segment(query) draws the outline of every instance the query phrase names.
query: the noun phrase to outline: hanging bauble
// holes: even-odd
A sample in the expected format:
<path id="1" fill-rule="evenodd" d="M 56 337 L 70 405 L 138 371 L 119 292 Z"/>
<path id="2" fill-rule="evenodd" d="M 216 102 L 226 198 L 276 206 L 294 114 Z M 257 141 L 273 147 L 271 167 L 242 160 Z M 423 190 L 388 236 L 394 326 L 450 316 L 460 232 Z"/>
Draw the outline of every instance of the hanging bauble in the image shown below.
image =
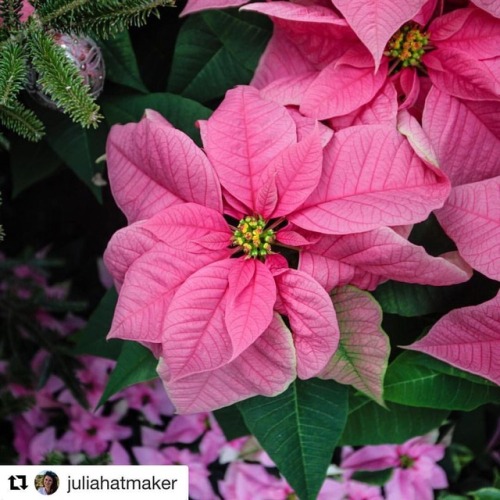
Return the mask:
<path id="1" fill-rule="evenodd" d="M 72 34 L 56 33 L 52 35 L 54 42 L 62 48 L 69 60 L 74 63 L 83 79 L 84 83 L 90 88 L 90 94 L 96 99 L 101 93 L 103 89 L 105 76 L 105 66 L 101 51 L 95 41 L 88 37 L 82 37 Z M 26 88 L 29 93 L 36 101 L 45 106 L 52 109 L 60 109 L 50 96 L 43 91 L 41 86 L 38 82 L 38 74 L 33 67 L 29 72 Z"/>

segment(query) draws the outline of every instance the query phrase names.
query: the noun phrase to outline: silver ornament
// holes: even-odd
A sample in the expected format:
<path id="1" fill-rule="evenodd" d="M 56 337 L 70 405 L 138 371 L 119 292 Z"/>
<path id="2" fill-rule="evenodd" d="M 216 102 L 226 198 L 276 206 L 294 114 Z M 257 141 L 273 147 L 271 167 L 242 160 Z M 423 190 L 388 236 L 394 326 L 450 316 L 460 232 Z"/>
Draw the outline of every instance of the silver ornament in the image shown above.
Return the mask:
<path id="1" fill-rule="evenodd" d="M 90 88 L 90 94 L 96 99 L 102 92 L 104 86 L 105 74 L 105 66 L 101 51 L 95 41 L 88 37 L 82 37 L 72 34 L 56 33 L 52 35 L 55 43 L 64 49 L 66 56 L 74 63 L 83 79 L 85 84 Z M 31 97 L 41 104 L 51 109 L 58 110 L 59 106 L 53 101 L 51 97 L 44 92 L 38 82 L 38 74 L 32 66 L 28 73 L 28 81 L 26 88 Z"/>

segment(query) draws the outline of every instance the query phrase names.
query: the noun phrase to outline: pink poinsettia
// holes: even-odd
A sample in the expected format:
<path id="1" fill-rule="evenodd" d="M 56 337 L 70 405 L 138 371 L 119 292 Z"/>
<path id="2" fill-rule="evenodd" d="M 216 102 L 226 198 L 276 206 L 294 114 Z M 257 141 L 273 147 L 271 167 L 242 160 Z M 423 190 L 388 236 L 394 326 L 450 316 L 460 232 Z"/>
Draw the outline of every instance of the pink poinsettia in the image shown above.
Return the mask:
<path id="1" fill-rule="evenodd" d="M 209 120 L 200 123 L 204 152 L 155 112 L 149 111 L 140 123 L 113 127 L 108 141 L 107 154 L 110 182 L 115 199 L 131 224 L 114 234 L 103 258 L 121 292 L 109 336 L 138 341 L 150 347 L 160 359 L 158 372 L 178 413 L 208 411 L 260 393 L 269 396 L 282 392 L 296 376 L 305 379 L 319 374 L 336 350 L 339 334 L 335 312 L 326 287 L 308 272 L 297 267 L 297 259 L 303 251 L 312 251 L 324 235 L 358 235 L 424 220 L 432 209 L 440 207 L 449 193 L 449 182 L 439 169 L 422 159 L 406 138 L 390 126 L 352 127 L 335 135 L 319 124 L 260 96 L 256 88 L 240 87 L 228 92 L 225 99 Z M 418 266 L 424 261 L 433 280 L 445 285 L 466 280 L 469 273 L 445 259 L 401 252 L 396 241 L 387 246 L 392 257 L 384 266 L 393 268 L 398 259 Z M 287 316 L 291 329 L 280 318 Z"/>
<path id="2" fill-rule="evenodd" d="M 366 446 L 347 455 L 342 461 L 342 468 L 346 471 L 373 471 L 394 468 L 393 473 L 390 479 L 384 486 L 387 500 L 431 500 L 435 497 L 432 490 L 446 488 L 448 484 L 445 472 L 435 463 L 443 458 L 445 450 L 444 445 L 434 444 L 429 436 L 414 438 L 400 445 L 384 445 Z"/>
<path id="3" fill-rule="evenodd" d="M 429 3 L 422 0 L 401 3 L 390 0 L 375 3 L 359 1 L 335 0 L 334 5 L 345 17 L 338 16 L 337 10 L 321 5 L 301 5 L 281 1 L 251 4 L 242 9 L 268 14 L 275 24 L 275 30 L 253 79 L 253 84 L 265 90 L 265 94 L 286 105 L 297 105 L 303 114 L 319 119 L 342 118 L 353 123 L 361 119 L 359 115 L 373 109 L 376 115 L 390 116 L 398 105 L 396 97 L 400 93 L 400 107 L 411 108 L 419 103 L 429 87 L 428 78 L 433 86 L 455 97 L 477 101 L 500 100 L 500 81 L 498 69 L 500 58 L 500 20 L 474 6 L 456 10 L 437 17 L 429 24 Z"/>

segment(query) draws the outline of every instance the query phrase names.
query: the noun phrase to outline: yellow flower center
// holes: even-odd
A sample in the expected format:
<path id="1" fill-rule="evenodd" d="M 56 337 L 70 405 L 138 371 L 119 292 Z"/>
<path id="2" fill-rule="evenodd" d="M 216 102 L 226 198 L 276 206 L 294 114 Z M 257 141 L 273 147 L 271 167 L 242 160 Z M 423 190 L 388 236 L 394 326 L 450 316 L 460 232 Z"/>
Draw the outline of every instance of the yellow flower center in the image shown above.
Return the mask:
<path id="1" fill-rule="evenodd" d="M 275 242 L 276 236 L 274 230 L 266 227 L 267 222 L 260 216 L 247 216 L 240 220 L 238 226 L 234 232 L 231 240 L 233 245 L 239 247 L 249 257 L 256 258 L 265 256 L 271 254 L 271 245 Z"/>
<path id="2" fill-rule="evenodd" d="M 384 54 L 392 58 L 404 68 L 419 66 L 426 47 L 429 43 L 429 34 L 420 30 L 415 23 L 410 23 L 405 25 L 392 36 L 388 43 Z"/>

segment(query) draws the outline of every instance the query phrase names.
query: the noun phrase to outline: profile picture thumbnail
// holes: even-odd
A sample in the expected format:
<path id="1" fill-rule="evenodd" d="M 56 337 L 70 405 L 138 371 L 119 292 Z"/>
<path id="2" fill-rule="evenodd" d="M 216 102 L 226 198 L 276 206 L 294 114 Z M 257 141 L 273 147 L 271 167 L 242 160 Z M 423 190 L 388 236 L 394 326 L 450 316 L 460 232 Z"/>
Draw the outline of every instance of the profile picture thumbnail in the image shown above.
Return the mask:
<path id="1" fill-rule="evenodd" d="M 35 478 L 35 487 L 41 495 L 51 495 L 56 492 L 59 486 L 59 480 L 58 475 L 51 471 L 47 470 L 38 474 Z"/>

